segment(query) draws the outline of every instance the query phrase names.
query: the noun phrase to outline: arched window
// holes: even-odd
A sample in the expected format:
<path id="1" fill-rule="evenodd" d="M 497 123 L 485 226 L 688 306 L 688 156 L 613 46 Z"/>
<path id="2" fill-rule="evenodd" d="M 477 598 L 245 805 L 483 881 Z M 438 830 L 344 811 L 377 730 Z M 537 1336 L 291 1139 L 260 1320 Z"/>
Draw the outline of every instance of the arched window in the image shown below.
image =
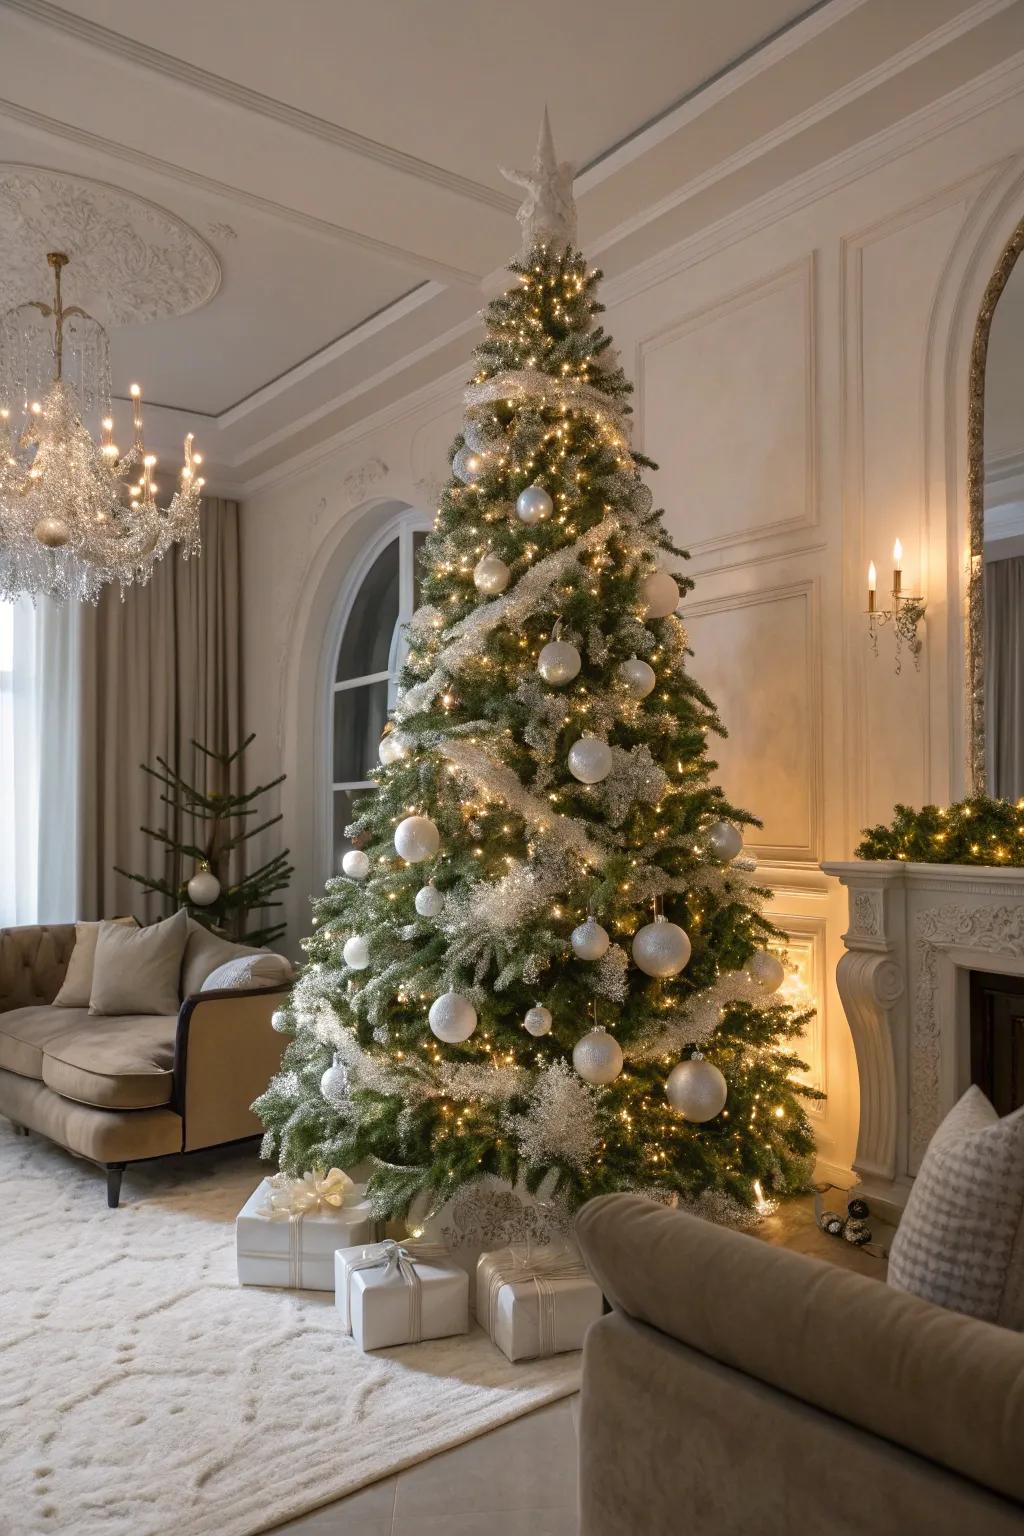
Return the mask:
<path id="1" fill-rule="evenodd" d="M 397 691 L 397 678 L 405 656 L 404 626 L 420 602 L 417 561 L 430 524 L 420 513 L 406 512 L 367 550 L 365 558 L 353 573 L 353 586 L 344 608 L 333 676 L 330 752 L 332 871 L 340 871 L 342 856 L 350 845 L 344 829 L 355 817 L 358 799 L 375 788 L 366 775 L 378 762 L 378 743 Z"/>

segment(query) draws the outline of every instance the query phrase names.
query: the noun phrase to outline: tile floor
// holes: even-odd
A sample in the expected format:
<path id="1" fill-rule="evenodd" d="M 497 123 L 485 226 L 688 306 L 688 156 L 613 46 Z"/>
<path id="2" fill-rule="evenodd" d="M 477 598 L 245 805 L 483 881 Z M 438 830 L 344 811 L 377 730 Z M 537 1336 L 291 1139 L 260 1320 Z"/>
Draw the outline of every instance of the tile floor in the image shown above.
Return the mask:
<path id="1" fill-rule="evenodd" d="M 574 1396 L 542 1409 L 341 1500 L 277 1528 L 272 1536 L 577 1536 L 576 1464 L 578 1398 Z M 756 1230 L 759 1238 L 882 1278 L 885 1263 L 817 1230 L 811 1198 L 789 1202 Z M 891 1231 L 874 1219 L 871 1224 L 876 1240 L 887 1248 Z M 826 1196 L 826 1207 L 843 1211 L 846 1202 L 837 1190 Z"/>

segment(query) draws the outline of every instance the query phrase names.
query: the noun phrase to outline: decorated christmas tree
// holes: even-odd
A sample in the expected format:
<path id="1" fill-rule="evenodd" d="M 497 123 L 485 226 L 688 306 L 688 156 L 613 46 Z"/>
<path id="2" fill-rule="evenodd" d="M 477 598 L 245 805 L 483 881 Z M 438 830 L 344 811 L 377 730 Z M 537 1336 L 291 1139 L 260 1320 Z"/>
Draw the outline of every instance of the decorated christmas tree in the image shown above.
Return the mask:
<path id="1" fill-rule="evenodd" d="M 413 617 L 394 716 L 381 743 L 376 792 L 364 800 L 340 874 L 315 903 L 307 966 L 277 1026 L 291 1036 L 281 1072 L 255 1106 L 267 1128 L 263 1152 L 292 1173 L 371 1160 L 370 1192 L 381 1215 L 435 1208 L 484 1172 L 575 1204 L 602 1192 L 629 1189 L 725 1216 L 806 1184 L 813 1145 L 791 1042 L 806 1021 L 778 997 L 785 973 L 739 829 L 754 822 L 715 786 L 706 738 L 723 732 L 712 702 L 688 672 L 686 630 L 675 609 L 690 586 L 641 472 L 656 467 L 630 448 L 630 386 L 598 321 L 597 273 L 576 249 L 570 166 L 556 162 L 546 118 L 522 210 L 523 250 L 507 290 L 489 305 L 447 486 L 422 557 L 423 605 Z"/>

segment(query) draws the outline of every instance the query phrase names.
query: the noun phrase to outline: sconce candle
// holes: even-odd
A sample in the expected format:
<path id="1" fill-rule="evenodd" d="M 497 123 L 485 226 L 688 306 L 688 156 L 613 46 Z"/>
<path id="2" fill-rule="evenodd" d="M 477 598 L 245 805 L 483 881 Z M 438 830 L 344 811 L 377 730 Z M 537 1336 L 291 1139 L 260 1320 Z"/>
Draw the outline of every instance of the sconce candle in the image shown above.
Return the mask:
<path id="1" fill-rule="evenodd" d="M 877 571 L 873 561 L 869 563 L 868 572 L 868 612 L 873 613 L 875 608 L 877 581 Z"/>
<path id="2" fill-rule="evenodd" d="M 903 551 L 901 542 L 898 537 L 894 542 L 893 555 L 894 568 L 893 573 L 893 595 L 900 593 L 902 581 L 902 561 Z"/>
<path id="3" fill-rule="evenodd" d="M 879 610 L 876 605 L 877 583 L 877 571 L 873 561 L 869 563 L 867 616 L 872 651 L 877 656 L 877 629 L 891 622 L 894 628 L 896 643 L 896 673 L 901 672 L 901 649 L 905 642 L 914 660 L 915 669 L 919 669 L 922 643 L 918 630 L 925 613 L 924 598 L 907 596 L 902 592 L 902 568 L 903 548 L 898 537 L 893 546 L 893 569 L 891 599 L 891 606 Z"/>

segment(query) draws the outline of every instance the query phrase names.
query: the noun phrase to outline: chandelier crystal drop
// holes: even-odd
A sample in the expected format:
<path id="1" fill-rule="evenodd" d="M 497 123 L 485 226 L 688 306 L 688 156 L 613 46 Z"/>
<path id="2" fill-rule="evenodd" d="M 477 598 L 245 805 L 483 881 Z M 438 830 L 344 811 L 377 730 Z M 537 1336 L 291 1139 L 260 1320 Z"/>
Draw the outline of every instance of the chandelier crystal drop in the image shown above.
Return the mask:
<path id="1" fill-rule="evenodd" d="M 179 485 L 164 508 L 157 502 L 156 456 L 145 450 L 139 385 L 130 386 L 133 445 L 123 454 L 115 442 L 110 396 L 109 346 L 105 328 L 78 306 L 63 306 L 60 275 L 69 257 L 51 252 L 47 259 L 54 273 L 54 297 L 51 305 L 36 301 L 17 307 L 0 318 L 0 600 L 25 596 L 96 602 L 105 583 L 118 581 L 122 589 L 149 581 L 155 563 L 176 543 L 185 558 L 200 551 L 199 516 L 203 479 L 196 472 L 202 457 L 193 451 L 191 433 L 186 437 Z"/>

